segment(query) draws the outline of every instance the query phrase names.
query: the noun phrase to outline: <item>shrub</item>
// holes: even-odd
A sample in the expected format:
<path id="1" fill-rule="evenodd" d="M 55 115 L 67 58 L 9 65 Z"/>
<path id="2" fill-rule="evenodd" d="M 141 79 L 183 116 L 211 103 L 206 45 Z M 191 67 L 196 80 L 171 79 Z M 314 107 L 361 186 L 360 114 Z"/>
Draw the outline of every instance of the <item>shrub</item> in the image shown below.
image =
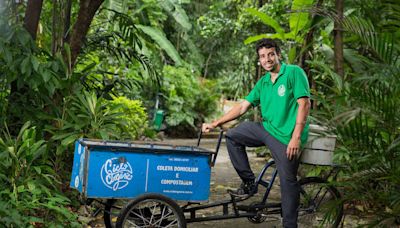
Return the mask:
<path id="1" fill-rule="evenodd" d="M 191 72 L 188 68 L 181 67 L 165 66 L 163 70 L 163 80 L 162 93 L 165 99 L 165 106 L 167 113 L 166 118 L 166 122 L 171 131 L 182 129 L 190 132 L 184 132 L 190 135 L 197 130 L 197 126 L 208 116 L 216 110 L 216 101 L 218 96 L 216 94 L 212 89 L 208 89 L 207 81 L 202 83 L 196 76 L 196 72 Z"/>
<path id="2" fill-rule="evenodd" d="M 113 108 L 114 112 L 117 112 L 121 114 L 120 117 L 126 124 L 122 125 L 120 129 L 121 133 L 120 135 L 125 138 L 127 137 L 131 139 L 136 139 L 144 134 L 146 129 L 148 128 L 148 117 L 145 108 L 140 100 L 131 100 L 125 97 L 115 97 L 110 103 Z"/>
<path id="3" fill-rule="evenodd" d="M 28 121 L 21 129 L 17 137 L 13 137 L 6 131 L 3 138 L 0 138 L 0 186 L 3 186 L 0 190 L 0 226 L 13 227 L 46 226 L 50 227 L 55 226 L 81 227 L 77 221 L 77 217 L 69 208 L 71 202 L 68 198 L 60 194 L 57 189 L 56 184 L 60 183 L 60 178 L 47 161 L 48 148 L 45 140 L 37 140 L 36 127 L 31 127 Z"/>

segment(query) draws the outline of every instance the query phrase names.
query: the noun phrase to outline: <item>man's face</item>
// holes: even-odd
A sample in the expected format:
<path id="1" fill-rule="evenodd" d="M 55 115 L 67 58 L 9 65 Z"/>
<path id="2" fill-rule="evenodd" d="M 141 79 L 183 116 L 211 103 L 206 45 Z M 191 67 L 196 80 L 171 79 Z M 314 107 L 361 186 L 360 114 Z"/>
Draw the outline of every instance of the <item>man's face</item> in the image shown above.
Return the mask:
<path id="1" fill-rule="evenodd" d="M 264 47 L 258 50 L 259 61 L 261 65 L 265 70 L 270 72 L 277 68 L 278 65 L 280 64 L 279 59 L 280 55 L 276 53 L 276 52 L 275 48 L 266 48 Z"/>

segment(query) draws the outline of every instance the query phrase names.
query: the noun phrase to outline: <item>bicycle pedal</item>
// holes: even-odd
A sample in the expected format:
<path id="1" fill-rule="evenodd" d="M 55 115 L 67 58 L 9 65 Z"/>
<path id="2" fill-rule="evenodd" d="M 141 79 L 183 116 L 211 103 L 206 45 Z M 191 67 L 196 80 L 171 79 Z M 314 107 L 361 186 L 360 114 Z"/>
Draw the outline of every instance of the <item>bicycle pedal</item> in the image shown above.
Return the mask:
<path id="1" fill-rule="evenodd" d="M 231 190 L 227 190 L 227 191 L 231 196 L 232 197 L 242 199 L 246 199 L 252 196 L 254 194 L 237 194 L 235 191 Z"/>

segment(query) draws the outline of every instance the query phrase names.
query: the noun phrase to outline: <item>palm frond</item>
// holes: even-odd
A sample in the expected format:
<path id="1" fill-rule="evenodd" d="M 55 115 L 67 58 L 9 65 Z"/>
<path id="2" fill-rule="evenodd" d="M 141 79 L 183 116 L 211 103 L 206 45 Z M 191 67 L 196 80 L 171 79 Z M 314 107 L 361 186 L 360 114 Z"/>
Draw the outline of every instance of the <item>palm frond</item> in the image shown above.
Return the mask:
<path id="1" fill-rule="evenodd" d="M 168 55 L 177 65 L 182 65 L 183 61 L 178 52 L 171 42 L 167 39 L 163 31 L 159 30 L 159 29 L 154 27 L 141 25 L 136 26 L 140 29 L 158 44 Z"/>
<path id="2" fill-rule="evenodd" d="M 393 34 L 385 33 L 378 33 L 375 29 L 371 21 L 366 20 L 359 17 L 346 17 L 343 22 L 344 28 L 353 33 L 357 35 L 370 49 L 375 55 L 378 59 L 385 63 L 390 64 L 394 64 L 393 60 L 397 59 L 397 54 L 395 48 L 394 38 Z"/>

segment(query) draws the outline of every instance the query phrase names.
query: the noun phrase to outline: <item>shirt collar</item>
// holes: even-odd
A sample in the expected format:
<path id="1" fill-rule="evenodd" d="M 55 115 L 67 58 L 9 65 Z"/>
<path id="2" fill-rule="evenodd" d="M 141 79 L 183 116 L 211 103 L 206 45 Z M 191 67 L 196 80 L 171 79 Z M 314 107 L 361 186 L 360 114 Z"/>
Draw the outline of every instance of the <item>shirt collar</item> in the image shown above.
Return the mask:
<path id="1" fill-rule="evenodd" d="M 278 76 L 275 81 L 276 82 L 280 76 L 284 74 L 286 69 L 286 64 L 282 62 L 281 61 L 281 65 L 280 70 L 278 74 Z M 267 72 L 265 75 L 265 79 L 267 80 L 263 81 L 269 84 L 272 84 L 272 82 L 270 78 L 270 72 Z"/>

